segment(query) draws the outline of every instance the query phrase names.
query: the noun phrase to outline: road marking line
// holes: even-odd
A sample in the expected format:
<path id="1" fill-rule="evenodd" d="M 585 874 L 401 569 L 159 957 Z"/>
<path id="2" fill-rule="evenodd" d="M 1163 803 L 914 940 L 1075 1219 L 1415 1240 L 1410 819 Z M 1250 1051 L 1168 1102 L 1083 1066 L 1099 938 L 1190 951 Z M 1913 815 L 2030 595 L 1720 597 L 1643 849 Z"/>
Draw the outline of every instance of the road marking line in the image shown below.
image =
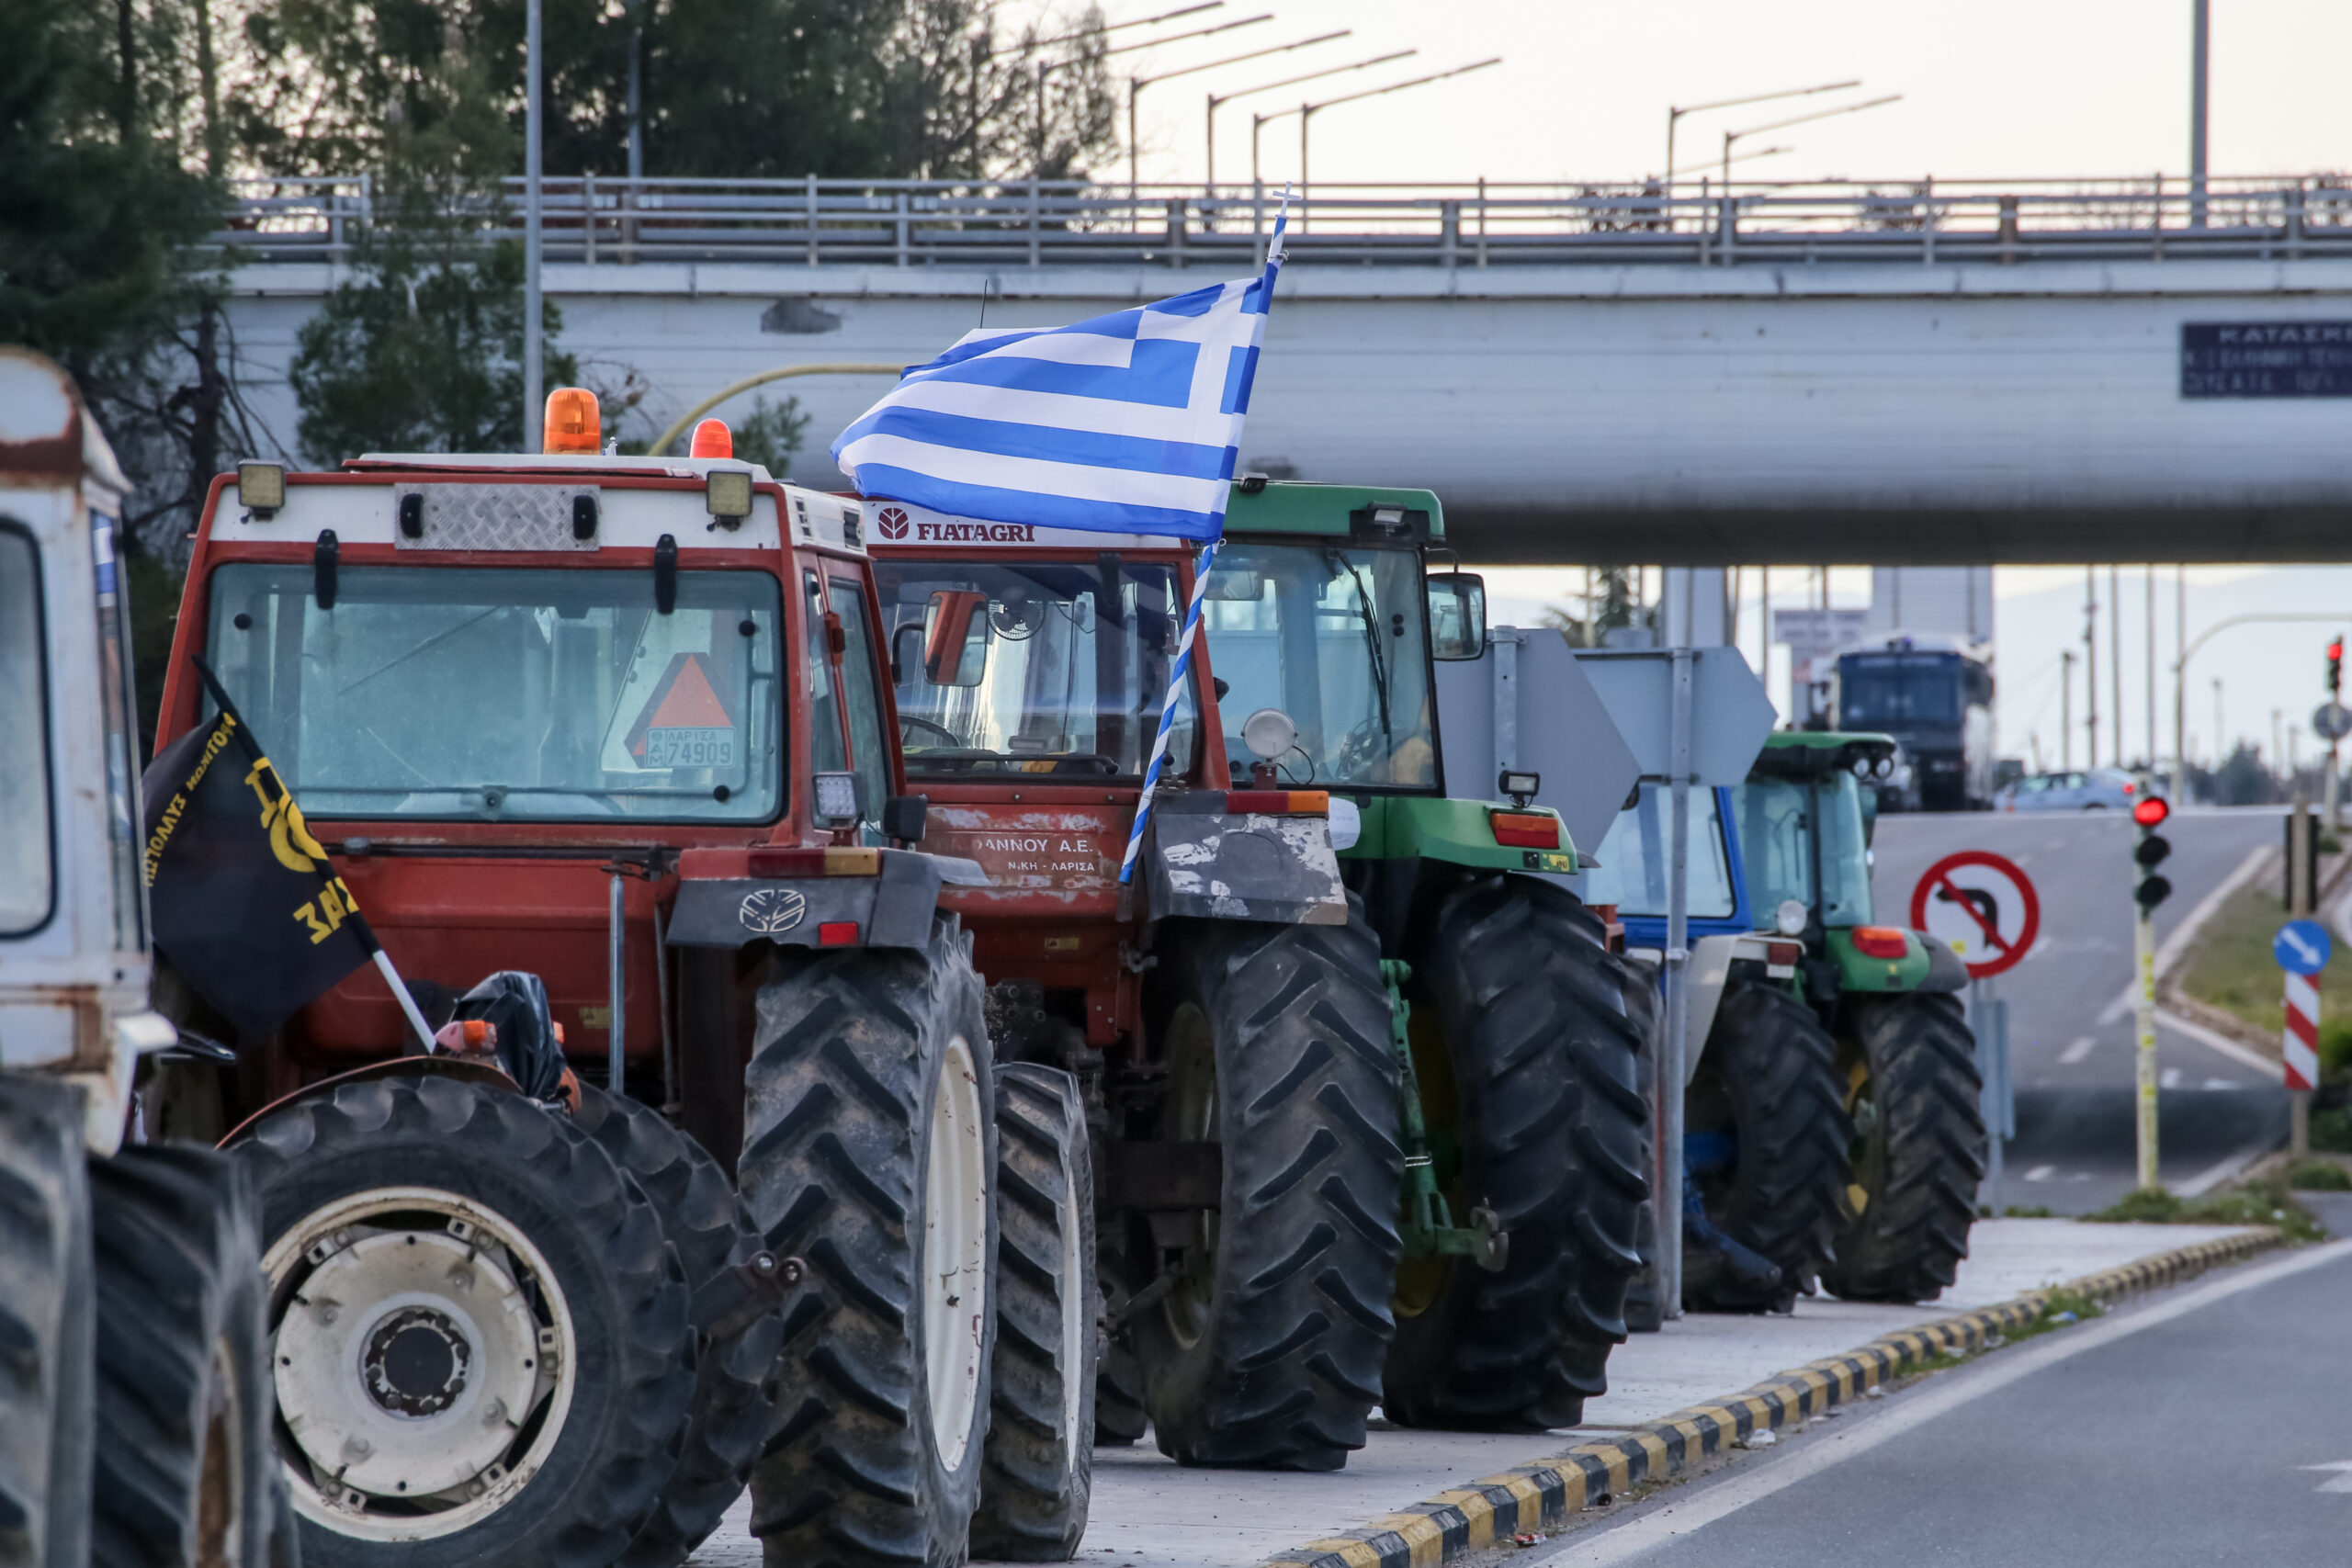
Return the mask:
<path id="1" fill-rule="evenodd" d="M 2239 1150 L 2186 1181 L 2172 1184 L 2172 1190 L 2178 1197 L 2192 1198 L 2201 1196 L 2237 1176 L 2249 1167 L 2267 1156 L 2275 1145 L 2269 1139 Z"/>
<path id="2" fill-rule="evenodd" d="M 2097 1044 L 2096 1037 L 2088 1034 L 2079 1037 L 2068 1044 L 2057 1058 L 2058 1064 L 2064 1066 L 2076 1065 L 2086 1059 Z"/>
<path id="3" fill-rule="evenodd" d="M 2053 1165 L 2045 1164 L 2033 1167 L 2025 1173 L 2022 1179 L 2030 1183 L 2047 1181 L 2055 1172 L 2056 1168 Z"/>
<path id="4" fill-rule="evenodd" d="M 1862 1425 L 1778 1456 L 1748 1475 L 1735 1475 L 1657 1510 L 1568 1543 L 1566 1550 L 1543 1559 L 1567 1568 L 1599 1568 L 1626 1562 L 1880 1446 L 2045 1369 L 2267 1284 L 2352 1257 L 2352 1241 L 2332 1243 L 2195 1288 L 2170 1301 L 2118 1317 L 2105 1317 L 2006 1352 L 2000 1358 L 1954 1377 L 1936 1379 Z"/>
<path id="5" fill-rule="evenodd" d="M 2273 852 L 2267 845 L 2253 850 L 2238 866 L 2195 906 L 2160 946 L 2155 955 L 2155 969 L 2159 980 L 2168 973 L 2204 924 L 2226 898 L 2250 881 Z M 2137 980 L 2127 983 L 2120 993 L 2099 1015 L 2098 1021 L 2101 1027 L 2110 1026 L 2131 1014 L 2139 991 Z"/>
<path id="6" fill-rule="evenodd" d="M 2175 1090 L 2182 1088 L 2183 1073 L 2181 1069 L 2176 1066 L 2163 1068 L 2159 1075 L 2159 1089 L 2166 1090 Z"/>
<path id="7" fill-rule="evenodd" d="M 2267 1079 L 2274 1078 L 2283 1071 L 2280 1062 L 2264 1055 L 2241 1043 L 2177 1013 L 2160 1010 L 2156 1016 L 2158 1023 L 2244 1066 L 2255 1069 Z"/>

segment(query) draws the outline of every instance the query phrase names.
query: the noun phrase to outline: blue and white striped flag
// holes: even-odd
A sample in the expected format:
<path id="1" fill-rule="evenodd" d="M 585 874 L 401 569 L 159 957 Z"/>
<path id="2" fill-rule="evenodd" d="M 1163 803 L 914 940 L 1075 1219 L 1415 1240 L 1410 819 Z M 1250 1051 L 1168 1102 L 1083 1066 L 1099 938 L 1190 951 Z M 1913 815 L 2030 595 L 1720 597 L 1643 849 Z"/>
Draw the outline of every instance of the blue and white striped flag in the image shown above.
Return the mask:
<path id="1" fill-rule="evenodd" d="M 1205 541 L 1219 537 L 1283 246 L 1286 217 L 1278 217 L 1262 276 L 1220 284 L 1060 328 L 974 332 L 935 360 L 906 370 L 899 384 L 833 441 L 831 454 L 863 495 L 900 501 L 973 519 L 1103 532 L 1170 536 Z"/>

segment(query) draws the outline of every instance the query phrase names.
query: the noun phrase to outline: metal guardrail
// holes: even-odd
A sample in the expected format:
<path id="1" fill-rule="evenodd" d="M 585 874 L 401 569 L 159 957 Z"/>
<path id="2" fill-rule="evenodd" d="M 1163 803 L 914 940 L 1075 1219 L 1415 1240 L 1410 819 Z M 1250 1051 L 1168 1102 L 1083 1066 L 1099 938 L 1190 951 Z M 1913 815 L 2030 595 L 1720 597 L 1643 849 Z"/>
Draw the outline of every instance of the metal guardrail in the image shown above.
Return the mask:
<path id="1" fill-rule="evenodd" d="M 1576 264 L 1735 265 L 1828 263 L 1977 263 L 2352 256 L 2352 175 L 2213 180 L 2200 196 L 2181 180 L 1675 185 L 1321 185 L 1292 200 L 1289 253 L 1298 261 L 1447 268 Z M 1250 267 L 1261 261 L 1280 197 L 1264 186 L 1105 186 L 1080 182 L 608 178 L 590 175 L 543 180 L 542 238 L 548 260 L 593 265 L 700 262 L 876 265 Z M 343 261 L 377 218 L 370 182 L 363 177 L 233 180 L 233 206 L 213 241 L 259 262 Z M 507 180 L 502 198 L 481 197 L 450 213 L 488 238 L 520 237 L 523 182 Z"/>

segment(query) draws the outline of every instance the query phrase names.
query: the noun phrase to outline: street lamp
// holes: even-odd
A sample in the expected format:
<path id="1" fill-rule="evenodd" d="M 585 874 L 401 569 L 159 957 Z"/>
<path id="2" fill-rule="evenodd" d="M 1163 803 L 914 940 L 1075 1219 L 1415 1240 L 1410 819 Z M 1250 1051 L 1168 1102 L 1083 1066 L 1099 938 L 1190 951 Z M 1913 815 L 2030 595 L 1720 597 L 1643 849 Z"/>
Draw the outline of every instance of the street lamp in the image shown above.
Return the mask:
<path id="1" fill-rule="evenodd" d="M 1206 98 L 1206 186 L 1213 195 L 1215 188 L 1214 169 L 1215 141 L 1214 116 L 1220 106 L 1238 98 L 1389 62 L 1416 55 L 1417 49 L 1407 49 L 1345 65 L 1332 67 L 1224 95 L 1209 94 Z"/>
<path id="2" fill-rule="evenodd" d="M 2227 628 L 2250 624 L 2308 623 L 2312 622 L 2343 624 L 2346 618 L 2343 612 L 2256 612 L 2226 616 L 2204 629 L 2179 649 L 2175 661 L 2176 699 L 2175 704 L 2175 723 L 2177 739 L 2185 728 L 2185 673 L 2189 660 L 2211 637 Z M 2177 742 L 2172 782 L 2173 796 L 2180 799 L 2183 784 L 2183 760 L 2177 753 L 2183 750 Z M 2218 750 L 2220 728 L 2217 681 L 2216 742 Z"/>
<path id="3" fill-rule="evenodd" d="M 1211 35 L 1273 19 L 1269 13 L 1176 34 L 1114 46 L 1091 58 L 1102 58 Z M 1084 62 L 1090 57 L 1074 56 L 1057 61 L 1037 62 L 1035 73 L 1037 121 L 1035 157 L 1042 164 L 1046 114 L 1046 83 L 1048 73 Z M 1142 23 L 1120 23 L 1098 29 L 1091 28 L 1042 42 L 1066 41 Z M 1225 0 L 1212 0 L 1212 4 L 1192 6 L 1147 20 L 1163 20 L 1221 6 Z"/>
<path id="4" fill-rule="evenodd" d="M 1501 63 L 1501 57 L 1494 57 L 1467 65 L 1418 78 L 1316 103 L 1303 103 L 1296 107 L 1252 117 L 1252 185 L 1259 182 L 1259 132 L 1263 124 L 1297 113 L 1301 119 L 1301 164 L 1299 176 L 1299 194 L 1303 204 L 1307 194 L 1309 131 L 1313 114 L 1324 109 L 1441 81 Z"/>
<path id="5" fill-rule="evenodd" d="M 1749 96 L 1685 107 L 1669 106 L 1666 148 L 1666 179 L 1670 186 L 1675 170 L 1675 149 L 1676 132 L 1679 118 L 1689 115 L 1731 107 L 1859 87 L 1862 84 L 1857 79 L 1802 88 Z"/>
<path id="6" fill-rule="evenodd" d="M 1728 167 L 1732 161 L 1732 147 L 1736 141 L 1748 136 L 1870 109 L 1900 101 L 1903 96 L 1895 94 L 1860 103 L 1815 112 L 1768 124 L 1724 133 L 1722 163 L 1724 167 L 1723 178 L 1726 192 L 1729 186 Z"/>
<path id="7" fill-rule="evenodd" d="M 1780 144 L 1766 148 L 1739 152 L 1724 161 L 1730 164 L 1742 163 L 1792 152 L 1795 150 L 1792 144 Z M 1688 166 L 1693 169 L 1704 167 L 1703 164 Z"/>
<path id="8" fill-rule="evenodd" d="M 1351 28 L 1340 30 L 1217 61 L 1181 68 L 1150 77 L 1132 76 L 1127 80 L 1129 88 L 1127 108 L 1131 203 L 1136 199 L 1138 187 L 1137 105 L 1141 89 L 1159 82 L 1308 47 L 1351 36 Z"/>
<path id="9" fill-rule="evenodd" d="M 543 52 L 541 0 L 526 0 L 526 70 L 525 288 L 525 318 L 523 325 L 523 452 L 536 455 L 541 451 L 543 436 L 543 380 L 541 231 L 541 185 L 543 101 L 542 84 Z"/>

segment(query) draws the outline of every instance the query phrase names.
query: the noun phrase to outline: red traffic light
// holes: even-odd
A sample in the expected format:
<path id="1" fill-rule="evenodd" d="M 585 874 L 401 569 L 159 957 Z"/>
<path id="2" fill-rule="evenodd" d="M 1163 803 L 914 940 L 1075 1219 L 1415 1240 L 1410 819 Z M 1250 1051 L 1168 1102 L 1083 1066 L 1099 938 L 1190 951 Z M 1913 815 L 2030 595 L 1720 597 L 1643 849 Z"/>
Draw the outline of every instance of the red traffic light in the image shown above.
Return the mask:
<path id="1" fill-rule="evenodd" d="M 2160 826 L 2169 816 L 2169 804 L 2160 796 L 2149 795 L 2135 802 L 2132 812 L 2133 819 L 2140 827 L 2152 829 Z"/>

